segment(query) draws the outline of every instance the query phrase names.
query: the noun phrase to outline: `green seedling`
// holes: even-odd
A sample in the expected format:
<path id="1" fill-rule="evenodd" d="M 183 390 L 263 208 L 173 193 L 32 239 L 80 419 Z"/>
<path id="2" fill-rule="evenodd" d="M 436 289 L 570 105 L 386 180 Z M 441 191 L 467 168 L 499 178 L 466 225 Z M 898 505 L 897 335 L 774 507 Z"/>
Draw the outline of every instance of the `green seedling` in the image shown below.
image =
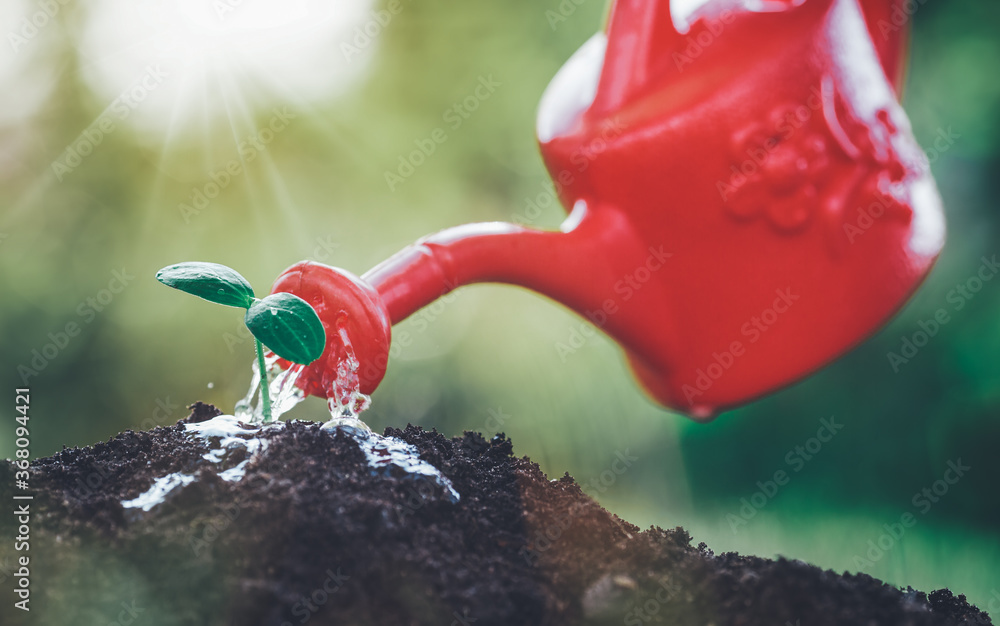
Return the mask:
<path id="1" fill-rule="evenodd" d="M 249 282 L 235 270 L 220 264 L 199 262 L 186 262 L 165 267 L 157 272 L 156 279 L 166 285 L 218 304 L 246 309 L 244 322 L 254 337 L 258 365 L 261 377 L 261 400 L 265 422 L 271 422 L 271 408 L 268 377 L 263 350 L 265 346 L 280 358 L 307 366 L 322 355 L 326 342 L 326 334 L 318 315 L 311 305 L 299 297 L 289 293 L 274 293 L 262 299 L 257 299 Z"/>

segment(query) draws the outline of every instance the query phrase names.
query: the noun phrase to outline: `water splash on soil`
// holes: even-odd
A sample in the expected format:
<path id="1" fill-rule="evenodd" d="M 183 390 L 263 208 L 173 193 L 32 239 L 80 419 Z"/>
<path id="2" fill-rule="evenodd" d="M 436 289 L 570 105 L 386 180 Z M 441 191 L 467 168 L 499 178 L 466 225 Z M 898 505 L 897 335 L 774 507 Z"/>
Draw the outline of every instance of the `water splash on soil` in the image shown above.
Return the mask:
<path id="1" fill-rule="evenodd" d="M 262 406 L 252 404 L 258 396 L 262 379 L 255 359 L 252 366 L 253 374 L 248 394 L 236 405 L 234 415 L 220 415 L 203 422 L 184 424 L 186 432 L 205 441 L 210 449 L 202 456 L 225 482 L 238 482 L 244 478 L 246 467 L 253 457 L 263 453 L 267 447 L 267 441 L 259 435 L 266 430 L 286 426 L 277 419 L 305 399 L 305 393 L 296 383 L 306 367 L 295 363 L 285 371 L 278 364 L 278 357 L 272 353 L 264 359 L 270 381 L 272 421 L 264 424 Z M 450 502 L 457 503 L 461 498 L 449 479 L 430 463 L 422 459 L 415 447 L 397 438 L 379 435 L 360 419 L 360 413 L 369 408 L 372 399 L 360 391 L 359 362 L 342 326 L 339 331 L 347 355 L 338 363 L 337 376 L 327 402 L 332 418 L 322 425 L 322 429 L 333 434 L 339 432 L 353 439 L 365 455 L 373 474 L 433 481 L 444 489 Z M 124 508 L 148 511 L 168 498 L 176 489 L 196 481 L 195 473 L 187 474 L 177 472 L 157 479 L 147 491 L 133 499 L 121 503 Z"/>
<path id="2" fill-rule="evenodd" d="M 371 398 L 361 392 L 358 372 L 360 365 L 345 329 L 341 326 L 338 331 L 347 356 L 338 363 L 336 380 L 327 402 L 332 418 L 321 427 L 330 432 L 341 432 L 352 438 L 363 452 L 373 473 L 401 477 L 409 476 L 415 479 L 432 479 L 446 491 L 451 502 L 458 502 L 460 497 L 450 481 L 435 467 L 419 457 L 419 453 L 415 447 L 397 438 L 379 435 L 360 419 L 360 414 L 371 406 Z"/>
<path id="3" fill-rule="evenodd" d="M 221 479 L 228 482 L 237 482 L 243 479 L 247 465 L 254 456 L 263 452 L 267 447 L 267 441 L 259 436 L 265 429 L 285 426 L 280 422 L 258 427 L 246 424 L 236 417 L 228 415 L 220 415 L 206 421 L 184 424 L 185 431 L 206 443 L 209 449 L 201 458 L 206 461 L 214 468 Z M 196 471 L 189 474 L 176 472 L 156 480 L 148 490 L 135 498 L 122 502 L 123 508 L 130 509 L 138 508 L 145 512 L 166 501 L 177 488 L 190 484 L 196 480 Z"/>
<path id="4" fill-rule="evenodd" d="M 163 502 L 169 493 L 173 491 L 175 487 L 189 484 L 195 480 L 194 476 L 181 473 L 173 473 L 156 480 L 151 488 L 142 494 L 131 500 L 121 502 L 124 509 L 138 508 L 145 512 L 149 511 L 155 506 Z"/>

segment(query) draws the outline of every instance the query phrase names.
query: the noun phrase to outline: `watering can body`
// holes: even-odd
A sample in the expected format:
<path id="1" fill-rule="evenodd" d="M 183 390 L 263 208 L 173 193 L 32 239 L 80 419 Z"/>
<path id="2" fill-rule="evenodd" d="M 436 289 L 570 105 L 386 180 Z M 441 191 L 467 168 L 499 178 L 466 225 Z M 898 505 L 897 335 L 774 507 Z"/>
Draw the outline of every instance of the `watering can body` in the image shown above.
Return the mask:
<path id="1" fill-rule="evenodd" d="M 901 78 L 905 30 L 878 28 L 889 19 L 896 1 L 796 0 L 768 2 L 766 12 L 731 1 L 710 2 L 685 17 L 671 16 L 668 1 L 619 0 L 613 6 L 607 29 L 586 43 L 555 77 L 541 100 L 537 128 L 543 158 L 569 215 L 559 232 L 546 232 L 500 223 L 461 226 L 421 240 L 359 278 L 341 270 L 307 263 L 291 267 L 275 284 L 274 291 L 290 291 L 330 309 L 319 313 L 328 329 L 328 350 L 303 381 L 310 393 L 325 396 L 345 349 L 333 327 L 349 323 L 363 392 L 373 391 L 385 372 L 392 325 L 456 287 L 476 282 L 504 282 L 539 291 L 574 310 L 622 344 L 637 379 L 656 402 L 702 420 L 800 379 L 861 342 L 899 309 L 930 269 L 943 244 L 944 227 L 939 197 L 895 92 Z"/>

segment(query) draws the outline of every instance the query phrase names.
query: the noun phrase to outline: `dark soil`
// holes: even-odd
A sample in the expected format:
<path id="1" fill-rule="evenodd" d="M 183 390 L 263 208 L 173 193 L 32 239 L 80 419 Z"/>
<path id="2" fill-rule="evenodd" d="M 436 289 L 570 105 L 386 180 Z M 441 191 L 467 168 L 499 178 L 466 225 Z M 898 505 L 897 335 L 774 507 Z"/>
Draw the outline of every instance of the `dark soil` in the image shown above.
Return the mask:
<path id="1" fill-rule="evenodd" d="M 513 457 L 511 442 L 501 434 L 489 440 L 474 432 L 452 439 L 414 427 L 386 432 L 410 442 L 452 481 L 462 500 L 452 505 L 438 484 L 372 474 L 361 451 L 350 437 L 321 431 L 318 424 L 295 422 L 271 434 L 268 449 L 250 462 L 245 479 L 226 483 L 210 470 L 198 471 L 197 480 L 146 514 L 120 505 L 148 489 L 157 477 L 194 468 L 206 450 L 204 443 L 185 434 L 180 422 L 176 426 L 123 434 L 92 447 L 68 449 L 33 464 L 31 623 L 172 625 L 176 624 L 311 625 L 523 625 L 546 624 L 805 625 L 990 624 L 988 617 L 948 590 L 925 593 L 894 588 L 866 575 L 841 575 L 799 562 L 714 553 L 702 544 L 694 548 L 686 530 L 639 529 L 598 506 L 569 476 L 551 482 L 530 459 Z M 0 562 L 12 557 L 13 516 L 0 517 Z M 0 624 L 29 623 L 6 599 L 0 607 Z M 10 502 L 13 466 L 0 463 L 0 497 Z M 217 414 L 213 406 L 197 404 L 188 420 L 199 421 Z"/>

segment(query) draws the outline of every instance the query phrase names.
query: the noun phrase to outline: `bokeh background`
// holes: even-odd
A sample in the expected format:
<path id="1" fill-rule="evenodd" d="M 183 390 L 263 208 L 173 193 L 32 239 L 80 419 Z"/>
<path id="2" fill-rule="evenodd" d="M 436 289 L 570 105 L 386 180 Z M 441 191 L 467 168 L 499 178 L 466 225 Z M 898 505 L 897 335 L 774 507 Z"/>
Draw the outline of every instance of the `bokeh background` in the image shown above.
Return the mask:
<path id="1" fill-rule="evenodd" d="M 307 257 L 361 273 L 422 235 L 463 222 L 525 218 L 538 227 L 557 227 L 564 213 L 554 204 L 529 215 L 527 200 L 545 194 L 545 176 L 533 135 L 535 110 L 544 87 L 568 56 L 601 26 L 605 0 L 483 0 L 473 3 L 401 0 L 380 24 L 371 15 L 389 3 L 238 0 L 221 2 L 4 0 L 0 15 L 5 41 L 0 47 L 0 378 L 5 416 L 12 416 L 14 391 L 30 367 L 33 456 L 106 439 L 122 430 L 175 422 L 196 399 L 230 410 L 249 386 L 252 344 L 241 331 L 241 314 L 167 290 L 152 279 L 156 268 L 181 260 L 210 260 L 236 267 L 262 292 L 285 266 Z M 467 288 L 396 328 L 414 340 L 394 357 L 366 419 L 377 429 L 414 423 L 455 436 L 465 430 L 504 431 L 553 478 L 568 472 L 586 484 L 610 468 L 618 452 L 638 458 L 625 473 L 593 491 L 606 507 L 640 526 L 684 526 L 715 550 L 796 558 L 840 571 L 864 571 L 896 584 L 961 591 L 983 608 L 1000 609 L 1000 359 L 1000 281 L 989 283 L 911 361 L 894 372 L 885 355 L 948 302 L 948 292 L 975 273 L 983 256 L 998 254 L 1000 166 L 1000 4 L 978 0 L 927 0 L 912 15 L 913 45 L 905 99 L 920 144 L 930 147 L 942 130 L 959 137 L 931 163 L 948 211 L 949 243 L 930 279 L 903 312 L 870 341 L 802 383 L 701 426 L 647 403 L 628 374 L 618 349 L 601 335 L 562 359 L 556 349 L 580 322 L 563 308 L 523 290 L 498 285 Z M 383 175 L 436 127 L 447 128 L 447 142 L 392 191 Z M 455 129 L 443 123 L 444 113 L 490 75 L 501 86 Z M 786 459 L 831 416 L 845 428 L 796 471 Z M 777 470 L 791 470 L 792 480 L 734 530 L 732 519 Z M 973 468 L 926 510 L 912 500 L 957 460 Z M 193 198 L 232 160 L 243 158 L 242 169 L 198 206 Z M 289 417 L 323 420 L 326 406 L 310 398 Z M 908 511 L 918 522 L 891 543 L 882 535 Z M 13 422 L 0 428 L 0 456 L 13 456 Z M 84 136 L 96 143 L 78 162 L 64 151 Z M 285 127 L 261 135 L 279 112 Z M 61 336 L 72 322 L 80 334 Z"/>

